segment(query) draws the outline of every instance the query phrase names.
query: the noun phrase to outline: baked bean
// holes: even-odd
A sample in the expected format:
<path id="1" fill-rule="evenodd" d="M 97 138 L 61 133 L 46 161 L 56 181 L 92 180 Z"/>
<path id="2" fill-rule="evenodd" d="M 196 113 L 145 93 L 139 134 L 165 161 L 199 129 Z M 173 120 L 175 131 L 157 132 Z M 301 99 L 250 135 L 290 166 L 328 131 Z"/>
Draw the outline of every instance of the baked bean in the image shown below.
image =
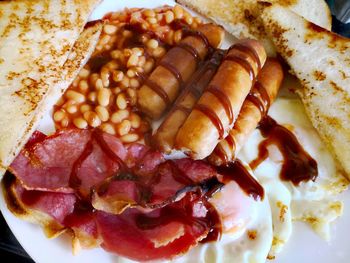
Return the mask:
<path id="1" fill-rule="evenodd" d="M 114 123 L 119 123 L 123 121 L 125 119 L 129 117 L 129 111 L 127 110 L 118 110 L 117 112 L 113 113 L 111 117 L 111 121 Z"/>
<path id="2" fill-rule="evenodd" d="M 140 116 L 135 113 L 131 113 L 130 115 L 130 119 L 131 127 L 135 129 L 139 128 L 141 124 L 141 120 Z"/>
<path id="3" fill-rule="evenodd" d="M 172 30 L 168 32 L 167 33 L 165 38 L 167 43 L 171 45 L 173 44 L 174 40 L 174 31 Z"/>
<path id="4" fill-rule="evenodd" d="M 126 74 L 129 78 L 131 78 L 135 77 L 135 71 L 133 69 L 129 69 Z"/>
<path id="5" fill-rule="evenodd" d="M 68 127 L 69 123 L 69 118 L 68 117 L 64 117 L 61 121 L 61 126 L 64 127 Z"/>
<path id="6" fill-rule="evenodd" d="M 136 47 L 131 49 L 132 53 L 139 57 L 139 56 L 143 55 L 143 49 Z"/>
<path id="7" fill-rule="evenodd" d="M 65 101 L 63 97 L 60 97 L 56 103 L 57 106 L 59 106 L 63 105 Z"/>
<path id="8" fill-rule="evenodd" d="M 75 118 L 73 119 L 73 123 L 77 128 L 82 129 L 86 128 L 88 124 L 86 120 L 80 117 Z"/>
<path id="9" fill-rule="evenodd" d="M 157 18 L 158 23 L 162 21 L 164 17 L 164 14 L 160 14 L 162 13 L 156 15 L 156 20 Z"/>
<path id="10" fill-rule="evenodd" d="M 174 39 L 175 43 L 179 43 L 182 38 L 182 30 L 179 30 L 175 31 L 174 35 Z"/>
<path id="11" fill-rule="evenodd" d="M 147 18 L 147 21 L 151 24 L 156 24 L 157 23 L 157 19 L 154 17 L 149 17 L 151 18 Z"/>
<path id="12" fill-rule="evenodd" d="M 146 57 L 144 56 L 140 56 L 139 59 L 138 65 L 139 67 L 143 67 L 145 65 L 146 61 Z"/>
<path id="13" fill-rule="evenodd" d="M 130 79 L 128 77 L 124 75 L 122 81 L 121 82 L 121 86 L 124 88 L 128 88 L 130 84 Z"/>
<path id="14" fill-rule="evenodd" d="M 129 120 L 123 120 L 118 126 L 117 128 L 119 136 L 123 136 L 129 133 L 131 129 L 131 124 Z"/>
<path id="15" fill-rule="evenodd" d="M 77 104 L 75 103 L 77 102 L 73 100 L 69 100 L 65 102 L 62 106 L 62 108 L 66 108 L 65 109 L 70 106 L 73 105 Z"/>
<path id="16" fill-rule="evenodd" d="M 163 56 L 166 52 L 166 50 L 162 47 L 156 47 L 158 48 L 154 49 L 152 53 L 154 57 L 159 58 Z"/>
<path id="17" fill-rule="evenodd" d="M 140 85 L 139 81 L 137 79 L 133 78 L 131 79 L 130 80 L 130 87 L 133 88 L 138 88 Z M 128 91 L 130 90 L 129 88 Z"/>
<path id="18" fill-rule="evenodd" d="M 132 54 L 129 58 L 127 63 L 127 67 L 129 67 L 136 66 L 138 63 L 138 56 L 136 54 Z"/>
<path id="19" fill-rule="evenodd" d="M 59 110 L 55 112 L 53 116 L 54 121 L 58 122 L 62 121 L 65 117 L 66 115 L 64 111 L 63 110 Z"/>
<path id="20" fill-rule="evenodd" d="M 88 111 L 83 114 L 84 118 L 90 126 L 94 128 L 99 126 L 100 124 L 101 126 L 101 121 L 97 114 L 95 112 L 91 111 Z"/>
<path id="21" fill-rule="evenodd" d="M 79 85 L 79 90 L 84 93 L 89 89 L 89 87 L 88 83 L 85 79 L 81 79 L 83 80 L 80 80 Z"/>
<path id="22" fill-rule="evenodd" d="M 170 24 L 174 19 L 174 13 L 170 10 L 169 10 L 165 13 L 165 17 L 166 23 Z"/>
<path id="23" fill-rule="evenodd" d="M 147 47 L 153 49 L 157 48 L 158 46 L 158 41 L 154 39 L 151 39 L 147 41 Z"/>
<path id="24" fill-rule="evenodd" d="M 109 82 L 110 72 L 108 68 L 104 67 L 102 67 L 101 72 L 101 76 L 102 82 L 104 87 L 108 87 L 109 86 Z"/>
<path id="25" fill-rule="evenodd" d="M 103 123 L 102 125 L 101 123 L 100 129 L 105 132 L 109 134 L 114 135 L 116 134 L 115 129 L 113 125 L 109 123 Z"/>
<path id="26" fill-rule="evenodd" d="M 135 67 L 136 72 L 141 73 L 145 72 L 143 71 L 145 70 L 141 67 Z"/>
<path id="27" fill-rule="evenodd" d="M 175 5 L 174 9 L 172 10 L 174 10 L 174 14 L 176 19 L 182 19 L 184 14 L 184 11 L 182 7 L 178 5 Z"/>
<path id="28" fill-rule="evenodd" d="M 99 45 L 103 45 L 102 46 L 107 44 L 109 41 L 111 37 L 108 35 L 104 35 L 100 38 Z"/>
<path id="29" fill-rule="evenodd" d="M 117 32 L 117 27 L 113 25 L 109 24 L 105 24 L 107 25 L 104 25 L 104 31 L 106 34 L 111 35 Z"/>
<path id="30" fill-rule="evenodd" d="M 131 143 L 137 141 L 139 137 L 138 134 L 127 134 L 125 135 L 120 138 L 122 142 L 127 143 Z"/>
<path id="31" fill-rule="evenodd" d="M 148 17 L 155 17 L 156 13 L 151 9 L 146 9 L 141 13 Z"/>
<path id="32" fill-rule="evenodd" d="M 109 104 L 110 98 L 111 93 L 109 89 L 105 88 L 102 88 L 98 90 L 97 95 L 97 101 L 99 104 L 99 105 L 103 106 L 107 106 Z"/>
<path id="33" fill-rule="evenodd" d="M 78 103 L 81 103 L 85 101 L 85 96 L 82 94 L 76 91 L 72 90 L 68 90 L 66 93 L 66 97 L 69 99 L 74 101 Z"/>
<path id="34" fill-rule="evenodd" d="M 102 89 L 104 87 L 103 84 L 102 79 L 98 78 L 95 83 L 95 88 L 98 89 Z"/>
<path id="35" fill-rule="evenodd" d="M 71 105 L 67 107 L 66 111 L 71 114 L 73 114 L 77 112 L 78 111 L 78 107 L 75 105 Z"/>
<path id="36" fill-rule="evenodd" d="M 122 54 L 123 53 L 119 50 L 112 50 L 110 54 L 113 59 L 117 59 L 121 58 Z"/>
<path id="37" fill-rule="evenodd" d="M 92 106 L 88 104 L 82 104 L 80 107 L 80 112 L 83 113 L 88 112 L 86 111 L 91 111 L 92 110 Z"/>
<path id="38" fill-rule="evenodd" d="M 104 66 L 111 70 L 114 70 L 119 68 L 119 63 L 118 65 L 117 61 L 113 60 L 111 61 L 110 61 Z"/>
<path id="39" fill-rule="evenodd" d="M 118 108 L 122 110 L 126 109 L 127 105 L 127 101 L 124 93 L 121 93 L 117 96 L 116 100 L 116 104 Z"/>
<path id="40" fill-rule="evenodd" d="M 97 80 L 98 78 L 99 80 L 99 74 L 95 73 L 93 73 L 92 75 L 91 73 L 89 80 L 90 80 L 90 84 L 92 85 L 96 85 L 95 84 Z"/>
<path id="41" fill-rule="evenodd" d="M 123 77 L 124 77 L 124 73 L 122 71 L 116 70 L 112 72 L 112 78 L 115 82 L 119 82 L 122 81 Z"/>
<path id="42" fill-rule="evenodd" d="M 107 121 L 109 118 L 109 113 L 106 107 L 100 106 L 100 105 L 96 107 L 95 110 L 98 116 L 101 120 L 102 121 Z"/>
<path id="43" fill-rule="evenodd" d="M 185 12 L 184 14 L 185 22 L 189 25 L 191 25 L 193 21 L 193 18 L 189 13 Z"/>
<path id="44" fill-rule="evenodd" d="M 79 73 L 79 77 L 83 78 L 87 78 L 89 76 L 90 72 L 90 70 L 86 68 L 82 68 L 80 72 Z"/>

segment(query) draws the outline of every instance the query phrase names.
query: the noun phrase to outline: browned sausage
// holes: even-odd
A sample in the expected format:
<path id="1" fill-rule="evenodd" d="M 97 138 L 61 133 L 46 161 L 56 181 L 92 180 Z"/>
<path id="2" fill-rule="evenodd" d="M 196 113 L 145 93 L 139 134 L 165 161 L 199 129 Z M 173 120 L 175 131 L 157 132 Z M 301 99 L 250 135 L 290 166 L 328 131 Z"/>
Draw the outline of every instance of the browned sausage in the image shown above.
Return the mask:
<path id="1" fill-rule="evenodd" d="M 160 126 L 157 130 L 153 137 L 153 145 L 160 150 L 164 152 L 169 153 L 173 150 L 176 134 L 185 121 L 200 96 L 216 72 L 224 54 L 224 50 L 216 50 L 211 58 L 204 63 L 195 73 L 178 98 Z"/>
<path id="2" fill-rule="evenodd" d="M 242 105 L 252 86 L 253 81 L 264 64 L 266 59 L 266 53 L 262 45 L 256 40 L 247 39 L 240 41 L 231 47 L 214 77 L 179 131 L 175 141 L 175 148 L 184 152 L 195 159 L 202 159 L 210 155 L 219 141 L 226 137 L 230 129 L 233 127 L 235 119 L 238 115 Z"/>
<path id="3" fill-rule="evenodd" d="M 243 104 L 241 111 L 236 121 L 232 130 L 230 131 L 228 136 L 218 144 L 209 158 L 210 162 L 216 165 L 222 165 L 232 161 L 235 159 L 237 153 L 250 135 L 258 125 L 258 124 L 267 111 L 271 103 L 275 100 L 283 78 L 283 70 L 278 60 L 269 58 L 262 69 L 258 76 L 257 81 Z"/>
<path id="4" fill-rule="evenodd" d="M 165 110 L 172 104 L 179 94 L 180 88 L 184 83 L 188 81 L 197 68 L 199 62 L 205 58 L 211 46 L 216 48 L 221 42 L 224 36 L 224 32 L 222 28 L 213 24 L 204 24 L 199 27 L 197 33 L 191 33 L 186 37 L 176 46 L 169 50 L 165 56 L 161 60 L 159 64 L 146 80 L 138 92 L 138 105 L 141 111 L 153 119 L 157 119 L 161 117 Z"/>

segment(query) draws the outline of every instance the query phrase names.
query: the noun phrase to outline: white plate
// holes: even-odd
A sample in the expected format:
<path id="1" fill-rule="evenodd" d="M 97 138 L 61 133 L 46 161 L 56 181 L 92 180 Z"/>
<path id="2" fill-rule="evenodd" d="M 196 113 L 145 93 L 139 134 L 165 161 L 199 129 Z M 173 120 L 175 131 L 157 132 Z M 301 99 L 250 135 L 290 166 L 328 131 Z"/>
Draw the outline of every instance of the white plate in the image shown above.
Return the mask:
<path id="1" fill-rule="evenodd" d="M 332 226 L 332 238 L 329 244 L 320 238 L 308 227 L 302 223 L 294 223 L 292 237 L 287 244 L 281 254 L 272 262 L 277 263 L 307 263 L 311 262 L 326 263 L 338 263 L 349 262 L 350 256 L 349 242 L 350 224 L 350 211 L 348 208 L 350 205 L 350 192 L 347 191 L 341 195 L 345 207 L 343 216 Z M 17 218 L 9 212 L 4 201 L 2 193 L 0 193 L 0 209 L 11 230 L 23 247 L 36 263 L 56 263 L 99 262 L 117 262 L 118 258 L 110 254 L 99 248 L 91 250 L 84 250 L 74 257 L 72 254 L 70 237 L 64 235 L 56 239 L 50 240 L 46 238 L 42 231 L 41 227 L 24 221 Z M 162 1 L 160 0 L 144 1 L 130 0 L 126 1 L 104 0 L 100 6 L 95 10 L 91 17 L 92 20 L 100 18 L 107 12 L 121 10 L 125 7 L 147 7 L 151 8 L 166 4 L 174 5 L 174 1 Z"/>

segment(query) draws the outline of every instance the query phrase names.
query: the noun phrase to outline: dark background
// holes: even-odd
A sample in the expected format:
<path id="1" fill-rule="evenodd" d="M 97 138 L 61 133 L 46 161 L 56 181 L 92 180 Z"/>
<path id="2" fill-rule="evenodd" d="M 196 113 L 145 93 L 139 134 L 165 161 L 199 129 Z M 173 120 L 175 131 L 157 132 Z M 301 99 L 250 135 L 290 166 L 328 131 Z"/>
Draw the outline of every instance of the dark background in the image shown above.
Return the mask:
<path id="1" fill-rule="evenodd" d="M 34 262 L 23 249 L 17 241 L 11 232 L 6 223 L 1 213 L 0 214 L 0 257 L 2 261 L 5 260 L 8 262 L 23 263 L 32 263 Z M 337 14 L 338 18 L 344 22 L 344 5 L 348 5 L 350 9 L 350 0 L 327 0 L 328 3 L 332 11 L 332 14 Z M 350 37 L 350 23 L 344 24 L 340 21 L 333 15 L 333 24 L 332 29 L 333 31 L 348 37 Z"/>

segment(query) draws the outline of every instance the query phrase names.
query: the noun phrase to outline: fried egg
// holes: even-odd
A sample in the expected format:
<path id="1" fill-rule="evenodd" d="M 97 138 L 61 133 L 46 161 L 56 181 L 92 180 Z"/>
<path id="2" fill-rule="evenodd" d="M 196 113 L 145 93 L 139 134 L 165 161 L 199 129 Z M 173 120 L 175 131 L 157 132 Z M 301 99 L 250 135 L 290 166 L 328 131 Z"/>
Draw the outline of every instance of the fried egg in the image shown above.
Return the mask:
<path id="1" fill-rule="evenodd" d="M 337 165 L 330 153 L 319 137 L 316 130 L 312 126 L 299 99 L 290 97 L 280 97 L 276 101 L 270 108 L 269 115 L 282 125 L 294 133 L 300 143 L 309 154 L 317 161 L 318 167 L 318 178 L 314 181 L 303 182 L 298 186 L 294 186 L 290 181 L 282 181 L 279 176 L 283 162 L 282 157 L 278 150 L 273 148 L 269 150 L 270 156 L 255 169 L 254 173 L 264 188 L 269 199 L 271 209 L 273 225 L 273 240 L 269 258 L 275 258 L 276 254 L 280 252 L 292 234 L 292 221 L 302 221 L 311 226 L 314 231 L 326 240 L 330 240 L 330 224 L 338 217 L 342 214 L 343 204 L 337 199 L 337 195 L 347 188 L 348 182 L 338 169 Z M 239 154 L 239 158 L 248 163 L 253 160 L 258 156 L 258 145 L 263 139 L 259 130 L 255 130 Z"/>

